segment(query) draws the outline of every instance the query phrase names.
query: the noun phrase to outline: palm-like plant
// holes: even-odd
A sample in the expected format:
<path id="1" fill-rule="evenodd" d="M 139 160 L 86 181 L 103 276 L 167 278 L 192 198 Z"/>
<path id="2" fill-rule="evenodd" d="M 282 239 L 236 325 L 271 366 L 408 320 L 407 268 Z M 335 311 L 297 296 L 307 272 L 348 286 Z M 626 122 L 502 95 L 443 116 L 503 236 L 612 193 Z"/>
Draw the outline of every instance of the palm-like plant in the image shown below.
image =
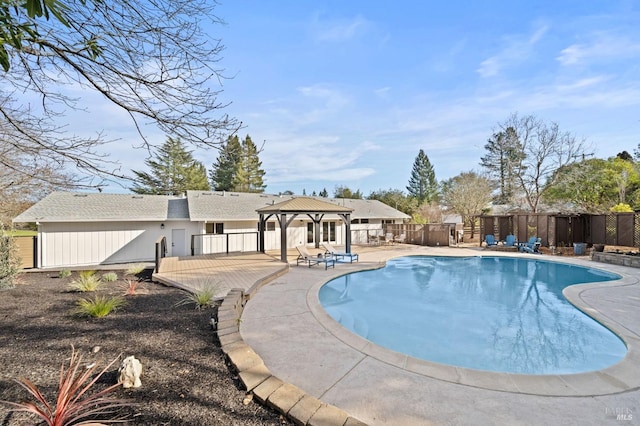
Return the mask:
<path id="1" fill-rule="evenodd" d="M 74 424 L 82 424 L 99 422 L 108 423 L 122 421 L 122 419 L 96 419 L 101 416 L 112 416 L 117 408 L 133 405 L 124 399 L 111 399 L 106 396 L 120 385 L 119 382 L 93 394 L 88 393 L 99 379 L 119 358 L 115 359 L 101 371 L 98 375 L 91 379 L 97 368 L 96 364 L 88 368 L 81 367 L 81 358 L 72 346 L 72 352 L 69 364 L 66 370 L 64 364 L 61 367 L 57 398 L 54 404 L 45 397 L 36 385 L 26 378 L 16 380 L 36 401 L 18 403 L 3 401 L 5 403 L 13 406 L 12 410 L 33 413 L 50 426 L 60 426 Z"/>

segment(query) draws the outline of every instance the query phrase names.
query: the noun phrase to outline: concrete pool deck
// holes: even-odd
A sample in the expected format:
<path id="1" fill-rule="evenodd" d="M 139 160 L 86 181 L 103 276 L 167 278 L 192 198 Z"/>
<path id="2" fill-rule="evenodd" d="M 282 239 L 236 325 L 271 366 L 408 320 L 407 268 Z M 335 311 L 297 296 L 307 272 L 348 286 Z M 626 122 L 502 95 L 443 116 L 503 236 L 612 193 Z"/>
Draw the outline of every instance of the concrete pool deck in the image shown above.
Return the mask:
<path id="1" fill-rule="evenodd" d="M 596 425 L 620 423 L 638 424 L 640 416 L 640 269 L 591 262 L 588 257 L 576 258 L 489 252 L 476 249 L 419 247 L 399 244 L 388 249 L 362 250 L 359 263 L 339 263 L 334 269 L 294 267 L 257 291 L 245 306 L 240 327 L 242 338 L 262 359 L 272 374 L 285 382 L 293 384 L 310 395 L 345 411 L 355 418 L 371 425 L 477 424 L 591 424 Z M 620 274 L 624 279 L 606 283 L 575 286 L 564 290 L 567 298 L 617 332 L 628 344 L 628 354 L 622 362 L 602 371 L 575 375 L 533 376 L 483 372 L 431 363 L 381 348 L 349 332 L 328 316 L 318 302 L 318 289 L 330 279 L 350 272 L 380 267 L 388 258 L 416 254 L 467 256 L 485 255 L 500 256 L 527 256 L 604 269 Z"/>

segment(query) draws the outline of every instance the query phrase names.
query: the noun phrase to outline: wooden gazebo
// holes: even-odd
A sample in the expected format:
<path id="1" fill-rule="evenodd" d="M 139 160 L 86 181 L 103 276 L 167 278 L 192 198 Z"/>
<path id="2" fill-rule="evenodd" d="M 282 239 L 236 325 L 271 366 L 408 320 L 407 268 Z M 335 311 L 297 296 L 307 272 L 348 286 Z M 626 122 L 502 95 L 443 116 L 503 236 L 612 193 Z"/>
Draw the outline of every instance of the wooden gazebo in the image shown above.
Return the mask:
<path id="1" fill-rule="evenodd" d="M 353 209 L 313 198 L 307 197 L 297 197 L 282 202 L 257 209 L 259 216 L 259 251 L 265 253 L 265 236 L 266 222 L 271 216 L 275 215 L 279 223 L 281 231 L 281 260 L 287 263 L 287 226 L 299 215 L 306 215 L 313 221 L 315 228 L 314 237 L 315 247 L 319 249 L 320 241 L 320 224 L 325 214 L 335 214 L 341 217 L 346 226 L 345 245 L 345 252 L 350 253 L 351 247 L 350 216 Z"/>

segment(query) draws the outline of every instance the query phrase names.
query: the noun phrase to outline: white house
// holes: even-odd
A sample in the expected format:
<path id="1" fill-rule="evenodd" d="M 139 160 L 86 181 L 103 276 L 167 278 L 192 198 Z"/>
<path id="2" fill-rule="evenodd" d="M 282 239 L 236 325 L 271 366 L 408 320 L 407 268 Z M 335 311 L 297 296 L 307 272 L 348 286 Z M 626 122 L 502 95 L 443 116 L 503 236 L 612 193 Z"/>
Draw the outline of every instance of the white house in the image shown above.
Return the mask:
<path id="1" fill-rule="evenodd" d="M 234 252 L 255 252 L 259 249 L 258 209 L 298 197 L 247 193 L 200 191 L 188 191 L 185 197 L 152 195 L 54 192 L 14 219 L 16 223 L 34 222 L 38 225 L 37 268 L 57 268 L 116 263 L 153 261 L 155 257 L 155 242 L 165 236 L 169 256 Z M 382 234 L 384 223 L 401 223 L 409 216 L 376 200 L 314 198 L 351 209 L 351 243 L 365 243 L 369 236 Z M 320 226 L 314 226 L 313 218 L 301 214 L 288 224 L 286 232 L 287 248 L 301 244 L 313 244 L 318 232 L 319 241 L 329 241 L 339 245 L 345 243 L 346 226 L 340 216 L 327 214 L 320 217 Z M 264 238 L 265 251 L 281 249 L 280 226 L 276 216 L 265 223 Z"/>

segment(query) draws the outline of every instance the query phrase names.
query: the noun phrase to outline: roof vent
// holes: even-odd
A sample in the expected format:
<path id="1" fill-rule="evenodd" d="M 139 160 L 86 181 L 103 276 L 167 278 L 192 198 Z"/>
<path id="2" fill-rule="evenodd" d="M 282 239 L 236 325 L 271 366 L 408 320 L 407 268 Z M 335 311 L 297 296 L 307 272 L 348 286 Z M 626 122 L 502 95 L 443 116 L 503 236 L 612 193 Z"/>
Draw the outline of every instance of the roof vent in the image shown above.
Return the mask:
<path id="1" fill-rule="evenodd" d="M 74 197 L 87 197 L 87 194 L 74 194 Z"/>
<path id="2" fill-rule="evenodd" d="M 131 197 L 134 199 L 141 199 L 145 198 L 141 195 L 135 195 Z"/>

